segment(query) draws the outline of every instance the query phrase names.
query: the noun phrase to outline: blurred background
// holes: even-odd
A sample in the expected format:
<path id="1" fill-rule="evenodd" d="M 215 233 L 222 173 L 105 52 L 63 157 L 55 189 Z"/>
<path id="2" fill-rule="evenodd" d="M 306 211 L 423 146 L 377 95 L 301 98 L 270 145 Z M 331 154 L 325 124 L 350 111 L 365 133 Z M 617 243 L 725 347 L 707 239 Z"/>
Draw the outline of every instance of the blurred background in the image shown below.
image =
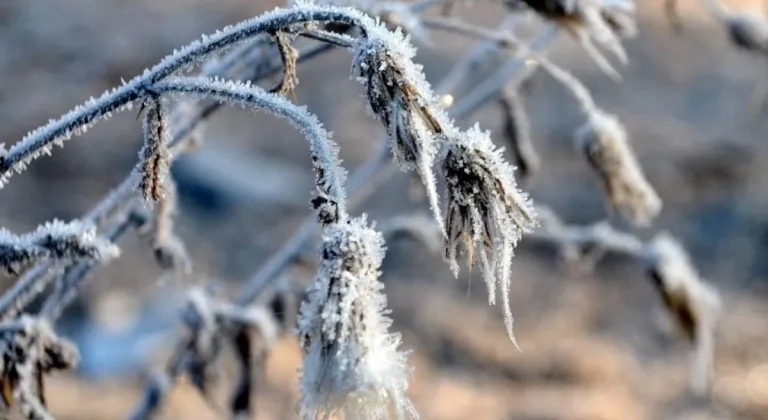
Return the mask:
<path id="1" fill-rule="evenodd" d="M 665 21 L 661 2 L 638 2 L 639 36 L 625 43 L 630 59 L 618 85 L 602 74 L 571 39 L 562 35 L 548 51 L 553 61 L 572 71 L 591 89 L 598 103 L 624 121 L 644 170 L 664 201 L 664 212 L 651 228 L 636 232 L 644 238 L 666 229 L 682 240 L 703 276 L 721 291 L 725 310 L 717 337 L 712 397 L 703 401 L 688 395 L 690 346 L 671 331 L 661 303 L 642 266 L 624 258 L 604 258 L 592 272 L 573 271 L 559 262 L 555 249 L 523 242 L 514 261 L 511 299 L 520 353 L 508 341 L 499 307 L 488 307 L 485 287 L 476 272 L 470 284 L 466 269 L 456 281 L 439 255 L 407 238 L 390 241 L 383 276 L 396 330 L 402 332 L 415 371 L 409 392 L 423 419 L 490 419 L 541 420 L 572 419 L 768 419 L 768 168 L 759 162 L 768 157 L 768 113 L 750 114 L 750 94 L 768 75 L 765 59 L 736 51 L 699 1 L 680 0 L 685 30 L 677 35 Z M 200 150 L 179 160 L 173 170 L 181 196 L 178 230 L 194 260 L 194 274 L 167 278 L 155 265 L 147 238 L 131 233 L 122 238 L 123 257 L 93 274 L 80 299 L 62 319 L 59 331 L 77 344 L 83 357 L 77 372 L 58 373 L 48 382 L 47 397 L 56 419 L 122 419 L 140 399 L 147 374 L 166 360 L 174 340 L 185 291 L 194 285 L 214 283 L 235 290 L 293 232 L 308 213 L 309 192 L 313 181 L 306 142 L 284 122 L 236 109 L 225 109 L 207 121 Z M 8 147 L 33 128 L 151 66 L 169 52 L 205 34 L 282 4 L 263 0 L 77 0 L 55 1 L 1 0 L 0 5 L 0 138 Z M 47 219 L 77 219 L 132 170 L 142 143 L 140 125 L 130 111 L 103 123 L 15 178 L 1 193 L 0 224 L 16 232 L 28 231 Z M 572 145 L 572 133 L 582 121 L 570 96 L 547 76 L 536 73 L 527 84 L 525 99 L 543 168 L 525 185 L 536 202 L 548 204 L 570 223 L 587 224 L 609 216 L 601 186 Z M 296 96 L 332 130 L 350 171 L 375 153 L 384 128 L 365 114 L 361 87 L 349 78 L 350 55 L 339 49 L 299 66 Z M 285 337 L 270 355 L 256 395 L 257 419 L 294 419 L 300 353 L 294 337 Z M 378 188 L 361 209 L 377 220 L 428 210 L 409 176 L 399 173 Z M 437 80 L 472 47 L 473 41 L 441 33 L 419 47 L 418 58 L 431 82 Z M 214 419 L 227 417 L 183 383 L 173 391 L 162 412 L 166 419 Z M 492 103 L 461 123 L 462 128 L 477 120 L 503 146 L 501 107 Z M 465 19 L 491 27 L 505 11 L 499 4 L 480 2 L 461 12 Z M 758 0 L 726 2 L 732 8 L 763 10 Z M 225 372 L 214 394 L 223 406 L 229 382 Z M 288 274 L 306 281 L 312 269 L 296 267 Z"/>

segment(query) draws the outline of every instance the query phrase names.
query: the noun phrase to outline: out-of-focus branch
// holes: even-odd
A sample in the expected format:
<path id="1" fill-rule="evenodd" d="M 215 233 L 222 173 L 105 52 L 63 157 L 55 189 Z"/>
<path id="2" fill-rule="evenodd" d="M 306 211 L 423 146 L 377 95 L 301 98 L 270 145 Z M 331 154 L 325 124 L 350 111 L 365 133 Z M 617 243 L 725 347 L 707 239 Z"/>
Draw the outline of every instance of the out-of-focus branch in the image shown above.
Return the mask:
<path id="1" fill-rule="evenodd" d="M 714 347 L 714 335 L 722 310 L 721 298 L 716 289 L 701 278 L 682 245 L 666 232 L 658 233 L 650 241 L 645 241 L 633 234 L 616 229 L 606 221 L 584 226 L 564 223 L 551 208 L 539 206 L 537 211 L 541 227 L 529 234 L 527 244 L 539 241 L 554 245 L 568 263 L 581 262 L 586 259 L 590 267 L 600 256 L 611 253 L 627 257 L 640 263 L 645 269 L 649 281 L 658 293 L 667 312 L 683 335 L 693 346 L 690 389 L 697 394 L 706 394 L 710 385 Z M 426 215 L 418 214 L 395 217 L 382 223 L 385 236 L 409 235 L 431 248 L 441 240 L 441 233 Z"/>

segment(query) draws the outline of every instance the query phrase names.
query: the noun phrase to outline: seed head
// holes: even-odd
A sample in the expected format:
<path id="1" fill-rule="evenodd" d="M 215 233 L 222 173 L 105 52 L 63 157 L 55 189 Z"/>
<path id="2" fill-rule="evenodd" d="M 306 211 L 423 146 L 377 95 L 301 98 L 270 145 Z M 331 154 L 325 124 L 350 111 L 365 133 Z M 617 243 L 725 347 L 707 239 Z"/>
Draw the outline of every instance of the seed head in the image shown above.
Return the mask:
<path id="1" fill-rule="evenodd" d="M 497 283 L 501 288 L 505 321 L 510 337 L 514 342 L 512 314 L 509 305 L 510 268 L 513 250 L 523 233 L 536 226 L 535 212 L 526 194 L 518 190 L 513 174 L 513 167 L 506 163 L 502 155 L 503 149 L 495 149 L 487 132 L 481 132 L 477 125 L 453 142 L 449 143 L 442 161 L 442 168 L 446 178 L 446 224 L 447 234 L 444 245 L 444 257 L 457 276 L 459 269 L 456 259 L 459 246 L 462 242 L 468 255 L 468 266 L 474 265 L 476 255 L 480 256 L 483 266 L 490 304 L 495 304 L 495 291 Z"/>

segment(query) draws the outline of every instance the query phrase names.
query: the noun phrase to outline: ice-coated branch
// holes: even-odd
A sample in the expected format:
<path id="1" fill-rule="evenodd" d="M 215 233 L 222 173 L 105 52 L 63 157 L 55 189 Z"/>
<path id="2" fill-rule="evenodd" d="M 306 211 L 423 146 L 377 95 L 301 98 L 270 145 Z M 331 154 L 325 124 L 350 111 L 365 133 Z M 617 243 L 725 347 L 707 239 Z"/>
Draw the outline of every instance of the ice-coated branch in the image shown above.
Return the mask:
<path id="1" fill-rule="evenodd" d="M 120 253 L 115 245 L 97 236 L 95 227 L 78 221 L 66 223 L 58 220 L 54 220 L 38 227 L 35 231 L 21 235 L 16 235 L 4 228 L 0 229 L 0 266 L 11 272 L 15 272 L 24 265 L 40 259 L 45 259 L 61 261 L 76 261 L 81 259 L 94 260 L 105 260 L 116 256 Z"/>
<path id="2" fill-rule="evenodd" d="M 78 363 L 79 355 L 76 348 L 69 342 L 58 337 L 47 320 L 24 316 L 17 322 L 22 328 L 4 335 L 0 344 L 3 348 L 3 362 L 0 368 L 0 382 L 3 386 L 2 398 L 6 406 L 11 406 L 14 402 L 18 402 L 22 413 L 28 419 L 53 419 L 46 408 L 44 384 L 44 375 L 54 370 L 70 369 Z M 11 395 L 5 394 L 8 389 Z"/>
<path id="3" fill-rule="evenodd" d="M 359 28 L 364 38 L 373 33 L 379 38 L 388 31 L 371 18 L 354 9 L 329 6 L 319 6 L 303 3 L 294 7 L 275 10 L 233 26 L 228 27 L 210 36 L 203 36 L 202 40 L 196 41 L 168 56 L 157 65 L 119 87 L 105 93 L 97 99 L 92 99 L 61 117 L 32 131 L 0 157 L 0 187 L 7 182 L 13 171 L 22 172 L 30 162 L 43 154 L 51 154 L 52 144 L 63 145 L 63 141 L 83 133 L 99 120 L 109 117 L 112 113 L 127 109 L 134 102 L 153 95 L 153 85 L 186 70 L 214 53 L 223 51 L 263 33 L 271 33 L 300 24 L 312 22 L 338 22 L 348 24 Z"/>
<path id="4" fill-rule="evenodd" d="M 595 43 L 611 52 L 621 63 L 626 64 L 628 60 L 626 53 L 621 43 L 621 39 L 634 36 L 636 32 L 635 13 L 635 7 L 634 2 L 627 0 L 614 1 L 596 0 L 504 0 L 504 4 L 511 5 L 524 3 L 545 19 L 554 23 L 571 34 L 603 72 L 616 80 L 620 80 L 620 75 L 597 48 Z"/>

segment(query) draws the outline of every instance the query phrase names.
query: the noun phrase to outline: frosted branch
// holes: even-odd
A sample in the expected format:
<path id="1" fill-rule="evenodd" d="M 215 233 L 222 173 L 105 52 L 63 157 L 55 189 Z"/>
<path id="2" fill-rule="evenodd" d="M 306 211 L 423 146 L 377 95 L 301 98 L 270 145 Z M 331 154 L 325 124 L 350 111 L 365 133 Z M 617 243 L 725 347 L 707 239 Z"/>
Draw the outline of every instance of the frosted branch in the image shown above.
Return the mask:
<path id="1" fill-rule="evenodd" d="M 4 228 L 0 229 L 0 265 L 10 271 L 15 272 L 24 265 L 39 259 L 47 259 L 61 261 L 75 261 L 80 259 L 97 260 L 105 260 L 116 256 L 120 253 L 114 245 L 96 235 L 95 227 L 76 221 L 68 223 L 55 220 L 38 227 L 34 232 L 21 235 L 16 235 Z"/>
<path id="2" fill-rule="evenodd" d="M 13 171 L 20 172 L 26 169 L 30 162 L 43 154 L 51 154 L 52 143 L 62 146 L 64 141 L 81 134 L 97 122 L 112 115 L 112 113 L 127 109 L 134 102 L 153 95 L 153 85 L 192 67 L 212 54 L 232 47 L 263 33 L 270 33 L 299 24 L 311 22 L 339 22 L 359 27 L 364 37 L 371 31 L 378 32 L 385 31 L 373 19 L 353 9 L 328 6 L 316 6 L 309 4 L 302 4 L 291 8 L 278 9 L 247 21 L 226 28 L 210 36 L 203 36 L 202 40 L 195 42 L 168 56 L 157 65 L 119 87 L 105 93 L 97 99 L 92 99 L 61 117 L 32 131 L 0 157 L 0 188 L 7 182 Z"/>

